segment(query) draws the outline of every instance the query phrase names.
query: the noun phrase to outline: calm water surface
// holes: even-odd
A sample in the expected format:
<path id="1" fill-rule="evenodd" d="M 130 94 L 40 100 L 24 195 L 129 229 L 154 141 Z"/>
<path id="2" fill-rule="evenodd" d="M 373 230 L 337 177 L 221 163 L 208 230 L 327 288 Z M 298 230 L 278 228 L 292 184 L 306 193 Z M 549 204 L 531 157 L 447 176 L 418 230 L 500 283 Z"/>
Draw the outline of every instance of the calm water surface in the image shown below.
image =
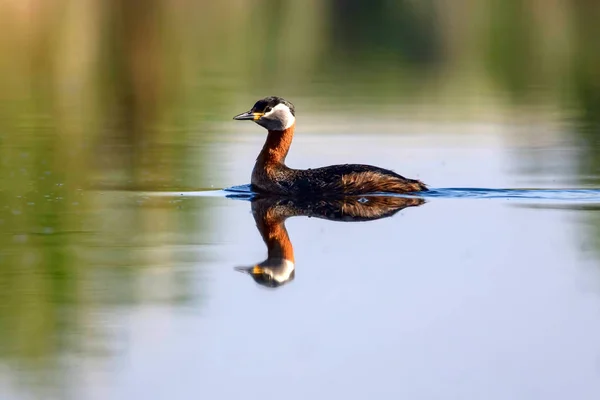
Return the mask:
<path id="1" fill-rule="evenodd" d="M 407 208 L 390 217 L 367 222 L 334 222 L 316 218 L 296 217 L 286 221 L 296 260 L 295 280 L 273 290 L 257 285 L 249 276 L 235 271 L 234 266 L 252 265 L 266 258 L 266 248 L 254 223 L 249 201 L 226 198 L 221 192 L 204 195 L 90 189 L 80 195 L 91 206 L 78 218 L 80 229 L 67 232 L 6 232 L 2 256 L 5 287 L 20 303 L 4 303 L 4 333 L 1 388 L 2 398 L 157 399 L 202 397 L 263 399 L 270 398 L 344 397 L 494 399 L 596 399 L 600 394 L 600 275 L 596 237 L 594 201 L 553 197 L 536 199 L 431 197 L 421 206 Z M 426 181 L 433 187 L 545 188 L 543 175 L 531 171 L 523 147 L 505 142 L 506 134 L 501 126 L 455 135 L 404 128 L 405 135 L 372 134 L 344 127 L 339 133 L 319 133 L 319 127 L 306 123 L 306 132 L 297 135 L 288 164 L 303 167 L 350 161 L 380 164 Z M 231 141 L 231 131 L 210 145 L 211 182 L 200 182 L 204 188 L 221 181 L 223 187 L 247 182 L 255 155 L 265 137 L 258 127 L 245 125 L 239 141 Z M 49 269 L 44 275 L 30 278 L 47 253 L 79 262 L 74 270 Z M 536 148 L 548 154 L 569 151 L 561 146 Z M 23 350 L 23 336 L 37 343 L 33 350 Z M 54 238 L 67 235 L 67 245 Z M 564 169 L 563 178 L 574 172 Z"/>
<path id="2" fill-rule="evenodd" d="M 600 1 L 481 0 L 372 1 L 348 0 L 258 0 L 209 2 L 165 0 L 125 1 L 87 0 L 1 0 L 0 5 L 0 289 L 0 400 L 334 399 L 593 400 L 600 398 L 600 205 Z M 433 189 L 423 201 L 398 197 L 339 204 L 259 203 L 229 196 L 223 189 L 246 184 L 266 133 L 254 124 L 230 119 L 269 94 L 283 96 L 296 106 L 297 133 L 287 160 L 290 167 L 306 168 L 343 163 L 371 163 L 426 182 Z M 287 283 L 269 289 L 235 267 L 252 267 L 266 260 Z M 366 214 L 386 217 L 363 222 L 317 219 Z M 277 246 L 295 254 L 295 267 L 274 258 Z"/>

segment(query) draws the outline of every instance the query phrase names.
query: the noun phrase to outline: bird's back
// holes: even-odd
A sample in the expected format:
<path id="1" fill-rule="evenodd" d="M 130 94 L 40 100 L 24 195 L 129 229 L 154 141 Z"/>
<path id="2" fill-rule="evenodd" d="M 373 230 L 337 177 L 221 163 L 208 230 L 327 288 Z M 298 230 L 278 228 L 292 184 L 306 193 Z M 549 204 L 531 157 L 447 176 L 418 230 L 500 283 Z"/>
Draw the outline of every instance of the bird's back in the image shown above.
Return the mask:
<path id="1" fill-rule="evenodd" d="M 390 170 L 368 165 L 358 164 L 343 164 L 305 170 L 290 170 L 291 175 L 289 191 L 299 194 L 306 193 L 356 195 L 381 192 L 388 193 L 407 193 L 427 190 L 426 186 L 420 181 L 406 178 Z"/>

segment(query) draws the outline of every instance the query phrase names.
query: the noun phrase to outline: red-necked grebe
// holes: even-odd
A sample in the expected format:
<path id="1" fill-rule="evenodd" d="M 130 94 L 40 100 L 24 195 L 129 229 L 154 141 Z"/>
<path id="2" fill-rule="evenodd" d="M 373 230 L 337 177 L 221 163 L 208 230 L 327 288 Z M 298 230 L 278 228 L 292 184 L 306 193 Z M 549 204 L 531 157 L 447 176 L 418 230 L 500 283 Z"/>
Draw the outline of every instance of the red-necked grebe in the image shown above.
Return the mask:
<path id="1" fill-rule="evenodd" d="M 234 116 L 235 120 L 252 120 L 268 130 L 267 139 L 256 161 L 251 178 L 252 190 L 259 193 L 293 196 L 340 196 L 376 193 L 406 193 L 426 191 L 428 187 L 420 181 L 406 178 L 390 170 L 369 165 L 355 164 L 334 165 L 325 167 L 303 170 L 289 168 L 285 162 L 293 137 L 295 126 L 295 109 L 292 103 L 280 97 L 272 96 L 257 101 L 250 111 Z"/>

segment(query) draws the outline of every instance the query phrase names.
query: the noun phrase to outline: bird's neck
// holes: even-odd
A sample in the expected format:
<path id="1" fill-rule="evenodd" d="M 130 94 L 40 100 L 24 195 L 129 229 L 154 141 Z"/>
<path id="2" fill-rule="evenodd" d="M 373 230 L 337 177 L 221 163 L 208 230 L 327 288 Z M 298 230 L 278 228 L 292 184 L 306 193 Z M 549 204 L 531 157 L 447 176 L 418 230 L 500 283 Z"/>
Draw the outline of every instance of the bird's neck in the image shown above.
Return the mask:
<path id="1" fill-rule="evenodd" d="M 274 227 L 264 238 L 267 246 L 268 256 L 269 259 L 284 259 L 294 263 L 295 261 L 293 247 L 289 238 L 285 225 L 282 223 Z"/>
<path id="2" fill-rule="evenodd" d="M 257 225 L 265 243 L 267 246 L 269 259 L 284 259 L 294 263 L 295 261 L 293 247 L 285 226 L 285 219 L 278 215 L 275 209 L 270 209 L 257 220 Z"/>
<path id="3" fill-rule="evenodd" d="M 284 164 L 287 155 L 293 139 L 295 124 L 286 129 L 281 131 L 269 130 L 265 143 L 257 159 L 257 164 L 267 165 L 280 164 Z"/>

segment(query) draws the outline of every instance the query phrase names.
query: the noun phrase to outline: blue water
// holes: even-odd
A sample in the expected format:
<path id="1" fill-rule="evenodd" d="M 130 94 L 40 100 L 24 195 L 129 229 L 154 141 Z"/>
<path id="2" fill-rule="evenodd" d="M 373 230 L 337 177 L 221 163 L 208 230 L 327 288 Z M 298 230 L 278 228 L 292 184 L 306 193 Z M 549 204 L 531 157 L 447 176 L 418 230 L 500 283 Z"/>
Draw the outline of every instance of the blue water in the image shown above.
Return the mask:
<path id="1" fill-rule="evenodd" d="M 497 199 L 512 199 L 535 200 L 568 201 L 585 202 L 591 202 L 593 203 L 600 202 L 600 189 L 501 189 L 479 188 L 440 188 L 438 189 L 433 189 L 418 195 L 425 198 L 431 197 L 452 198 Z"/>
<path id="2" fill-rule="evenodd" d="M 426 192 L 422 192 L 413 194 L 392 194 L 391 196 L 449 199 L 488 199 L 533 201 L 556 202 L 582 203 L 591 204 L 600 203 L 600 189 L 561 189 L 531 188 L 533 189 L 509 188 L 500 189 L 490 188 L 434 188 Z M 154 195 L 196 197 L 223 197 L 245 199 L 251 199 L 256 193 L 252 192 L 249 184 L 245 185 L 238 185 L 227 188 L 181 192 L 166 192 L 154 193 Z M 386 197 L 391 195 L 386 193 Z"/>
<path id="3" fill-rule="evenodd" d="M 541 188 L 521 189 L 517 188 L 513 189 L 507 188 L 502 189 L 486 188 L 435 188 L 425 192 L 407 195 L 402 195 L 398 194 L 395 196 L 430 198 L 460 199 L 464 198 L 477 199 L 532 200 L 559 202 L 600 203 L 600 189 L 549 189 Z M 215 190 L 208 192 L 193 192 L 193 194 L 200 193 L 209 194 L 220 196 L 224 195 L 230 198 L 252 198 L 255 193 L 252 192 L 249 184 L 234 186 L 220 190 Z M 186 192 L 181 194 L 185 196 Z"/>

